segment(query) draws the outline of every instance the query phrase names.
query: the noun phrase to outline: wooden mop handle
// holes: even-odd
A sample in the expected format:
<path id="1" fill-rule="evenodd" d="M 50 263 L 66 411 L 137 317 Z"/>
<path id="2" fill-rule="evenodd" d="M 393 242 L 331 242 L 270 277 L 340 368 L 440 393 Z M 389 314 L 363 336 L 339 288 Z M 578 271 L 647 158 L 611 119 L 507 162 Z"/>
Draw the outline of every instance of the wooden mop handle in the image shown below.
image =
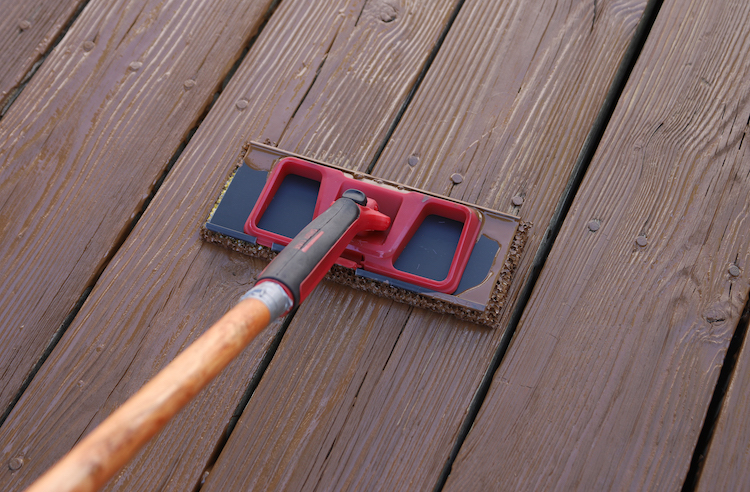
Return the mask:
<path id="1" fill-rule="evenodd" d="M 321 279 L 357 233 L 368 230 L 386 230 L 391 218 L 376 211 L 377 207 L 361 190 L 346 190 L 335 203 L 304 228 L 261 273 L 257 284 L 245 295 L 244 299 L 103 422 L 29 488 L 26 492 L 96 491 L 133 457 L 138 450 L 227 365 L 269 322 L 299 304 Z"/>
<path id="2" fill-rule="evenodd" d="M 26 492 L 96 491 L 102 486 L 137 453 L 140 448 L 154 435 L 249 344 L 251 340 L 267 326 L 271 319 L 271 313 L 265 303 L 255 298 L 243 299 L 191 345 L 106 419 L 57 463 L 28 488 Z"/>

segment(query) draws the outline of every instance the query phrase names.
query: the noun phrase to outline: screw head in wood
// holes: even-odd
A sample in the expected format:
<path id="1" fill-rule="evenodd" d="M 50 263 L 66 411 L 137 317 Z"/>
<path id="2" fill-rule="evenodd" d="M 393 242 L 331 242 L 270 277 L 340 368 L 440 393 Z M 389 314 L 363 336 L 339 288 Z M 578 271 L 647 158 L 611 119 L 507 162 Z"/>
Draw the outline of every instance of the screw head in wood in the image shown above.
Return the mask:
<path id="1" fill-rule="evenodd" d="M 142 66 L 143 65 L 142 62 L 136 61 L 129 64 L 129 70 L 134 72 L 139 70 Z"/>
<path id="2" fill-rule="evenodd" d="M 450 178 L 453 183 L 455 184 L 459 184 L 463 181 L 463 177 L 461 174 L 457 173 L 453 173 Z"/>
<path id="3" fill-rule="evenodd" d="M 23 466 L 24 462 L 22 458 L 20 457 L 15 457 L 9 461 L 8 466 L 11 471 L 15 471 L 19 469 Z"/>
<path id="4" fill-rule="evenodd" d="M 648 244 L 648 240 L 646 236 L 644 235 L 640 235 L 636 238 L 635 243 L 640 247 L 644 247 Z"/>
<path id="5" fill-rule="evenodd" d="M 733 277 L 737 277 L 741 274 L 741 270 L 737 265 L 733 264 L 728 268 L 728 273 Z"/>
<path id="6" fill-rule="evenodd" d="M 93 41 L 89 40 L 88 40 L 83 43 L 83 50 L 88 52 L 89 51 L 90 51 L 94 48 L 95 44 Z"/>
<path id="7" fill-rule="evenodd" d="M 524 198 L 520 195 L 516 195 L 512 197 L 511 202 L 513 206 L 517 206 L 518 207 L 522 206 L 524 202 Z"/>
<path id="8" fill-rule="evenodd" d="M 247 108 L 249 103 L 246 99 L 241 99 L 236 102 L 236 108 L 240 110 L 243 110 Z"/>
<path id="9" fill-rule="evenodd" d="M 600 228 L 600 222 L 597 220 L 592 220 L 588 222 L 587 226 L 590 232 L 597 232 Z"/>
<path id="10" fill-rule="evenodd" d="M 419 156 L 416 154 L 412 154 L 407 158 L 407 162 L 410 167 L 413 167 L 417 165 L 419 161 Z"/>
<path id="11" fill-rule="evenodd" d="M 26 30 L 30 28 L 32 26 L 31 25 L 30 21 L 26 20 L 24 20 L 20 22 L 18 26 L 21 31 Z"/>
<path id="12" fill-rule="evenodd" d="M 189 79 L 184 82 L 183 86 L 185 90 L 189 90 L 193 88 L 196 84 L 195 80 Z"/>

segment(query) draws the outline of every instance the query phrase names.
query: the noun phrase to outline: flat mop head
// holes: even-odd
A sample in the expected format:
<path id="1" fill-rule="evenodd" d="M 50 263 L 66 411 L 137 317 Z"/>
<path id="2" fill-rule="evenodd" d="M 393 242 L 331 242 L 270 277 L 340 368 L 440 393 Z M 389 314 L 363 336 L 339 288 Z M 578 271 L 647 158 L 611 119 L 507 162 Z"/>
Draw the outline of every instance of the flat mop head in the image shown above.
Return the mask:
<path id="1" fill-rule="evenodd" d="M 390 217 L 392 223 L 385 231 L 368 233 L 355 237 L 325 278 L 371 293 L 491 327 L 496 326 L 530 226 L 516 217 L 429 193 L 279 150 L 274 147 L 252 142 L 246 147 L 241 163 L 233 171 L 202 229 L 204 239 L 246 254 L 270 260 L 292 240 L 305 226 L 326 209 L 347 189 L 359 190 L 376 202 L 380 212 Z"/>

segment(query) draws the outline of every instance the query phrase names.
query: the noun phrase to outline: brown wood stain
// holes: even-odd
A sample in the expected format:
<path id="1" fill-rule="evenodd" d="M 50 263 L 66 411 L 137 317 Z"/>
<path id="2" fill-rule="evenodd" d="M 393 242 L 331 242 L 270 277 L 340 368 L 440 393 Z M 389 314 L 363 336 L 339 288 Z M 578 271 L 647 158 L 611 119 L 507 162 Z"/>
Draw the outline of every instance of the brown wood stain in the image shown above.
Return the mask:
<path id="1" fill-rule="evenodd" d="M 333 41 L 349 42 L 351 37 L 374 30 L 387 37 L 391 31 L 429 26 L 429 30 L 395 52 L 412 67 L 411 80 L 415 79 L 452 9 L 452 5 L 413 7 L 412 23 L 371 23 L 354 32 L 353 26 L 363 6 L 362 2 L 296 2 L 283 2 L 186 149 L 138 225 L 103 274 L 80 313 L 1 430 L 0 440 L 5 443 L 4 460 L 24 455 L 27 464 L 15 471 L 6 470 L 1 480 L 8 490 L 21 488 L 72 445 L 78 437 L 115 407 L 204 329 L 248 287 L 260 263 L 202 242 L 197 234 L 244 142 L 251 139 L 278 141 L 316 77 L 317 70 L 338 46 Z M 168 487 L 181 491 L 195 485 L 246 385 L 268 345 L 260 342 L 254 345 L 169 427 L 111 483 L 111 488 L 144 489 Z M 387 127 L 381 120 L 392 121 L 395 116 L 393 107 L 380 105 L 377 101 L 360 115 L 370 126 L 352 152 L 361 147 L 376 149 Z M 387 94 L 389 98 L 405 98 L 410 88 L 399 80 L 392 85 L 390 71 L 371 81 L 372 91 L 358 94 L 357 100 Z M 374 60 L 382 58 L 377 50 L 367 54 Z"/>
<path id="2" fill-rule="evenodd" d="M 1 0 L 0 5 L 0 57 L 0 110 L 6 105 L 19 88 L 22 82 L 29 76 L 35 65 L 40 62 L 55 40 L 61 35 L 63 30 L 78 9 L 84 4 L 86 0 L 27 0 L 20 2 L 13 0 Z"/>
<path id="3" fill-rule="evenodd" d="M 535 251 L 567 180 L 568 175 L 636 25 L 645 1 L 600 3 L 592 32 L 592 11 L 578 4 L 555 6 L 556 2 L 540 2 L 532 9 L 527 2 L 465 3 L 415 97 L 375 167 L 375 174 L 484 205 L 511 211 L 511 198 L 525 191 L 521 217 L 541 226 L 532 232 L 527 251 Z M 306 345 L 286 337 L 206 484 L 205 490 L 241 489 L 256 484 L 289 485 L 305 489 L 430 489 L 435 485 L 474 394 L 503 333 L 493 331 L 394 303 L 389 311 L 408 317 L 392 342 L 394 326 L 385 325 L 377 335 L 391 343 L 387 362 L 368 365 L 362 379 L 337 378 L 338 372 L 329 373 L 324 386 L 335 384 L 346 396 L 323 414 L 315 401 L 292 407 L 287 402 L 302 392 L 314 393 L 323 383 L 317 378 L 301 389 L 288 383 L 287 372 L 307 362 L 297 356 Z M 337 335 L 354 323 L 364 326 L 368 319 L 354 320 L 344 315 L 334 324 L 319 322 L 318 307 L 309 303 L 299 310 L 287 334 L 314 332 L 331 357 L 350 348 L 339 345 Z M 294 430 L 256 422 L 257 415 L 268 412 L 280 422 L 315 415 L 308 423 L 303 420 Z M 524 258 L 511 287 L 511 301 L 518 294 L 531 263 L 532 253 Z M 331 442 L 312 461 L 294 450 L 308 442 Z M 257 453 L 258 447 L 269 457 L 258 463 L 239 462 L 241 456 Z M 342 295 L 340 288 L 324 285 L 324 300 Z M 368 343 L 369 332 L 363 330 L 350 342 L 362 347 Z M 459 171 L 466 179 L 455 185 L 449 177 Z M 352 356 L 348 363 L 358 367 L 364 362 Z M 419 154 L 418 162 L 410 165 L 409 158 Z M 349 390 L 361 384 L 359 392 Z"/>
<path id="4" fill-rule="evenodd" d="M 750 396 L 746 390 L 750 385 L 750 350 L 747 335 L 738 358 L 733 377 L 724 400 L 718 420 L 700 472 L 697 489 L 701 491 L 722 490 L 745 490 L 750 488 L 750 473 L 747 466 L 747 458 L 750 454 L 750 431 L 748 427 L 747 416 L 750 411 Z"/>
<path id="5" fill-rule="evenodd" d="M 5 409 L 52 336 L 80 296 L 106 264 L 153 185 L 208 103 L 223 77 L 259 25 L 269 2 L 258 2 L 252 9 L 240 2 L 184 8 L 161 2 L 95 2 L 91 2 L 0 123 L 0 201 L 4 218 L 0 226 L 0 267 L 4 292 L 0 305 L 0 360 L 3 376 L 0 402 Z M 84 388 L 112 393 L 113 385 L 102 390 L 110 365 L 100 372 L 64 376 L 72 386 L 67 404 L 52 396 L 54 389 L 42 390 L 33 406 L 41 412 L 55 408 L 86 426 L 98 408 L 80 397 Z M 4 452 L 10 452 L 9 460 L 24 455 L 26 464 L 18 470 L 3 469 L 5 488 L 22 486 L 19 479 L 35 466 L 46 467 L 59 453 L 53 446 L 31 449 L 28 441 L 22 451 L 5 440 Z M 79 341 L 78 348 L 106 361 L 113 348 L 93 337 Z M 128 331 L 117 332 L 118 323 L 111 312 L 94 321 L 108 320 L 110 333 L 128 341 Z M 53 424 L 48 427 L 49 436 L 69 434 L 74 440 L 83 431 L 72 426 L 62 430 Z M 80 367 L 77 358 L 61 349 L 61 357 L 75 367 Z M 25 429 L 33 431 L 44 428 L 44 423 L 36 421 Z M 152 302 L 145 312 L 159 310 L 159 305 Z M 186 80 L 197 81 L 186 91 Z M 199 42 L 200 35 L 213 42 Z M 83 411 L 74 405 L 83 402 Z M 228 13 L 233 21 L 227 26 Z"/>
<path id="6" fill-rule="evenodd" d="M 727 270 L 732 260 L 744 265 L 750 260 L 750 238 L 747 233 L 750 160 L 742 142 L 750 110 L 750 6 L 744 2 L 665 1 L 534 291 L 512 345 L 494 379 L 493 385 L 454 466 L 445 489 L 540 490 L 679 489 L 683 482 L 729 341 L 748 297 L 748 277 L 732 277 Z M 708 490 L 730 490 L 735 474 L 726 481 L 705 481 Z M 601 229 L 591 233 L 586 224 L 594 218 L 601 219 Z M 648 239 L 642 246 L 635 242 L 639 236 Z"/>
<path id="7" fill-rule="evenodd" d="M 201 241 L 198 232 L 246 141 L 253 139 L 354 169 L 365 170 L 385 144 L 373 172 L 378 176 L 521 216 L 535 225 L 508 297 L 510 307 L 524 284 L 536 250 L 645 5 L 645 0 L 465 2 L 405 112 L 400 114 L 459 0 L 286 0 L 280 4 L 204 120 L 203 114 L 230 67 L 261 25 L 272 0 L 201 2 L 92 0 L 0 122 L 0 374 L 0 404 L 7 405 L 49 339 L 89 284 L 93 292 L 0 431 L 0 488 L 19 491 L 198 336 L 246 291 L 263 263 Z M 746 233 L 749 160 L 743 146 L 749 115 L 748 9 L 742 2 L 667 1 L 537 286 L 515 338 L 447 483 L 447 489 L 678 488 L 682 482 L 725 351 L 750 286 L 744 270 L 749 254 Z M 234 431 L 203 485 L 203 490 L 286 489 L 429 489 L 435 484 L 502 333 L 323 282 L 296 315 Z M 187 490 L 201 481 L 235 408 L 277 336 L 278 324 L 272 326 L 109 484 L 109 490 Z M 31 2 L 0 20 L 0 46 L 11 46 L 0 92 L 13 90 L 81 2 Z M 740 488 L 746 483 L 747 398 L 741 398 L 750 367 L 745 346 L 698 486 Z M 190 128 L 201 124 L 132 233 L 129 225 Z M 739 276 L 727 272 L 729 263 L 742 267 Z"/>
<path id="8" fill-rule="evenodd" d="M 218 10 L 206 6 L 179 9 L 175 4 L 142 1 L 134 3 L 92 2 L 3 119 L 0 128 L 0 202 L 4 219 L 0 227 L 0 280 L 6 289 L 0 304 L 0 371 L 4 374 L 0 396 L 0 408 L 5 409 L 52 336 L 83 293 L 104 268 L 172 156 L 211 99 L 214 91 L 259 24 L 268 1 L 250 9 L 233 1 Z M 226 26 L 226 16 L 234 7 L 236 25 Z M 194 36 L 204 36 L 218 44 L 193 41 Z M 188 91 L 184 85 L 188 79 L 198 82 Z"/>

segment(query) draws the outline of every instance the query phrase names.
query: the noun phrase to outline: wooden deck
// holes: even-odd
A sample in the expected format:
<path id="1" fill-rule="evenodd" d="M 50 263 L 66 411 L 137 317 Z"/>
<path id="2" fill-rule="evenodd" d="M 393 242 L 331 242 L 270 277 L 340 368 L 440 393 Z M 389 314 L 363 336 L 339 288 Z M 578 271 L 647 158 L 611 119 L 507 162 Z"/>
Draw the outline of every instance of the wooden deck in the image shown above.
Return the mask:
<path id="1" fill-rule="evenodd" d="M 207 328 L 250 286 L 264 262 L 201 241 L 199 230 L 246 141 L 254 140 L 372 174 L 516 215 L 533 224 L 498 330 L 491 330 L 332 284 L 322 283 L 292 319 L 274 324 L 110 483 L 107 490 L 611 490 L 750 490 L 750 348 L 746 339 L 750 282 L 750 88 L 750 3 L 743 0 L 475 0 L 220 0 L 188 2 L 169 0 L 0 0 L 0 292 L 0 490 L 22 490 Z"/>

